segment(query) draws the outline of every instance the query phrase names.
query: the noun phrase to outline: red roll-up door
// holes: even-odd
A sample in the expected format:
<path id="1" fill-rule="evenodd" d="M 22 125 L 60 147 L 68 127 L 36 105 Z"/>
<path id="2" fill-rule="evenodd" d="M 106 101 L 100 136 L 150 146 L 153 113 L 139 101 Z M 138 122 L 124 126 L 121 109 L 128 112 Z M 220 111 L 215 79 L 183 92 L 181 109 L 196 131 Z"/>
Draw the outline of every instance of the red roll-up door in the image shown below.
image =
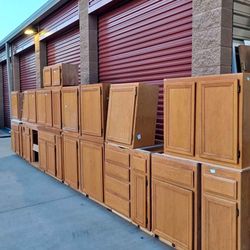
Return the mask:
<path id="1" fill-rule="evenodd" d="M 147 83 L 160 84 L 160 89 L 156 138 L 156 140 L 163 140 L 163 91 L 162 84 L 164 78 L 191 76 L 192 38 L 192 0 L 139 0 L 137 1 L 132 1 L 122 6 L 100 16 L 99 19 L 99 74 L 100 82 L 109 82 L 114 83 L 133 82 L 137 81 Z"/>
<path id="2" fill-rule="evenodd" d="M 20 90 L 23 91 L 36 88 L 36 71 L 35 58 L 35 54 L 34 47 L 31 47 L 33 48 L 20 54 L 19 58 L 20 68 Z"/>
<path id="3" fill-rule="evenodd" d="M 56 37 L 52 39 L 47 41 L 47 59 L 48 65 L 51 65 L 59 63 L 70 63 L 80 65 L 80 39 L 79 26 L 76 26 L 67 31 L 62 34 L 61 33 L 56 36 Z M 79 68 L 79 84 L 80 82 L 80 66 Z"/>
<path id="4" fill-rule="evenodd" d="M 2 66 L 3 74 L 3 96 L 4 114 L 4 126 L 10 128 L 10 110 L 9 93 L 8 82 L 7 69 L 7 65 L 5 62 Z"/>

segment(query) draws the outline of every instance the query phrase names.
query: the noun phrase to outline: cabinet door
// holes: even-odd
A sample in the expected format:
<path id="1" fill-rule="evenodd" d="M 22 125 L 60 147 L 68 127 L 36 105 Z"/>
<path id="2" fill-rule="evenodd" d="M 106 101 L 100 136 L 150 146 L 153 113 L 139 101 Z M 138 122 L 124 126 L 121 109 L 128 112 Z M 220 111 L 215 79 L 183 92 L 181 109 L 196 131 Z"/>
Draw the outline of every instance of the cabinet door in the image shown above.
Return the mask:
<path id="1" fill-rule="evenodd" d="M 133 136 L 134 118 L 135 109 L 136 101 L 136 86 L 121 87 L 117 86 L 112 86 L 110 89 L 110 95 L 108 112 L 107 127 L 107 136 L 106 134 L 108 140 L 129 145 L 131 145 Z"/>
<path id="2" fill-rule="evenodd" d="M 29 122 L 37 123 L 36 122 L 36 93 L 35 91 L 30 91 L 32 92 L 29 92 L 28 97 L 28 101 L 29 109 L 28 107 L 29 113 Z"/>
<path id="3" fill-rule="evenodd" d="M 147 194 L 146 187 L 147 189 L 146 179 L 146 175 L 144 174 L 139 173 L 132 169 L 131 174 L 131 219 L 140 225 L 145 228 L 147 225 Z"/>
<path id="4" fill-rule="evenodd" d="M 194 80 L 189 82 L 177 83 L 165 83 L 164 88 L 164 122 L 165 126 L 164 133 L 165 148 L 165 152 L 169 152 L 178 153 L 186 155 L 193 156 L 194 154 L 194 145 L 195 105 L 195 84 Z"/>
<path id="5" fill-rule="evenodd" d="M 153 232 L 175 245 L 178 248 L 191 250 L 193 245 L 193 195 L 192 191 L 191 191 L 153 179 L 152 194 L 152 228 Z"/>
<path id="6" fill-rule="evenodd" d="M 78 142 L 76 139 L 72 138 L 64 137 L 64 144 L 63 148 L 64 152 L 63 154 L 64 162 L 64 178 L 65 182 L 76 189 L 78 188 Z"/>
<path id="7" fill-rule="evenodd" d="M 23 121 L 27 121 L 28 120 L 29 106 L 28 96 L 28 92 L 24 92 L 23 101 L 23 106 L 22 115 L 22 119 Z"/>
<path id="8" fill-rule="evenodd" d="M 77 132 L 78 132 L 78 89 L 74 88 L 75 89 L 70 88 L 72 89 L 64 89 L 62 93 L 62 117 L 63 129 L 68 131 Z"/>
<path id="9" fill-rule="evenodd" d="M 80 162 L 81 162 L 80 169 L 80 183 L 82 191 L 83 191 L 88 194 L 95 199 L 101 202 L 103 202 L 103 144 L 98 144 L 89 142 L 85 142 L 81 141 L 80 147 L 81 153 L 80 152 L 81 157 Z"/>
<path id="10" fill-rule="evenodd" d="M 200 157 L 208 159 L 231 163 L 238 163 L 238 80 L 234 79 L 228 79 L 222 80 L 218 80 L 199 82 L 198 89 L 198 101 L 197 103 L 199 111 L 198 117 L 199 119 L 199 153 Z"/>
<path id="11" fill-rule="evenodd" d="M 25 157 L 25 161 L 26 159 L 29 163 L 31 160 L 31 136 L 29 135 L 25 135 L 25 153 L 26 151 Z"/>
<path id="12" fill-rule="evenodd" d="M 47 170 L 51 175 L 55 176 L 56 174 L 56 157 L 55 159 L 56 154 L 55 149 L 55 145 L 52 143 L 47 143 L 46 146 L 46 156 L 47 166 Z"/>
<path id="13" fill-rule="evenodd" d="M 52 90 L 52 111 L 53 127 L 60 129 L 61 129 L 61 119 L 62 121 L 61 114 L 61 91 L 59 90 Z"/>
<path id="14" fill-rule="evenodd" d="M 47 155 L 46 150 L 47 152 L 46 145 L 46 141 L 41 139 L 39 139 L 39 166 L 42 170 L 46 171 L 47 169 Z"/>
<path id="15" fill-rule="evenodd" d="M 44 91 L 45 101 L 45 115 L 46 113 L 45 120 L 45 125 L 50 126 L 52 126 L 52 102 L 51 91 Z"/>
<path id="16" fill-rule="evenodd" d="M 102 120 L 102 101 L 101 90 L 101 86 L 94 86 L 92 87 L 89 86 L 85 87 L 81 87 L 81 97 L 80 101 L 81 119 L 81 130 L 82 134 L 84 134 L 96 136 L 102 136 L 102 131 L 103 127 Z"/>
<path id="17" fill-rule="evenodd" d="M 46 87 L 50 87 L 51 85 L 51 67 L 44 67 L 43 72 L 43 86 Z"/>
<path id="18" fill-rule="evenodd" d="M 61 83 L 61 69 L 60 65 L 56 65 L 51 67 L 52 82 L 52 86 L 59 86 Z"/>
<path id="19" fill-rule="evenodd" d="M 20 118 L 18 116 L 18 107 L 19 109 L 18 104 L 19 104 L 18 101 L 18 95 L 20 95 L 16 92 L 12 92 L 11 95 L 11 105 L 12 113 L 11 111 L 12 118 L 16 119 Z"/>
<path id="20" fill-rule="evenodd" d="M 43 125 L 45 125 L 46 119 L 46 110 L 45 99 L 45 95 L 44 91 L 37 91 L 36 93 L 37 109 L 37 123 Z"/>
<path id="21" fill-rule="evenodd" d="M 237 237 L 237 233 L 236 224 L 237 226 L 236 218 L 237 214 L 236 213 L 236 202 L 224 200 L 222 199 L 213 197 L 208 195 L 204 195 L 203 198 L 202 221 L 202 249 L 207 250 L 211 250 L 215 249 L 222 250 L 237 250 L 237 245 L 236 241 Z"/>
<path id="22" fill-rule="evenodd" d="M 20 143 L 19 136 L 20 138 L 19 133 L 18 131 L 14 131 L 14 149 L 15 151 L 19 156 L 20 152 Z"/>

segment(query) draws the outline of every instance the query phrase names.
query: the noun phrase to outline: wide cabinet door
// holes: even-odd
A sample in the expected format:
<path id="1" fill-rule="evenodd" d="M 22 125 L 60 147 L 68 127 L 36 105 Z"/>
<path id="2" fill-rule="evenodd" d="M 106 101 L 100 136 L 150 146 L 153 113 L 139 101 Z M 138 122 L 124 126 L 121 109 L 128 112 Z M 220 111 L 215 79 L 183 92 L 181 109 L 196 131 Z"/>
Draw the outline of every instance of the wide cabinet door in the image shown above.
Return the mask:
<path id="1" fill-rule="evenodd" d="M 212 250 L 216 249 L 221 250 L 237 250 L 237 245 L 236 238 L 237 240 L 237 235 L 236 224 L 237 226 L 236 218 L 237 214 L 236 213 L 236 202 L 224 200 L 222 199 L 213 197 L 208 195 L 204 195 L 203 198 L 202 221 L 202 250 Z"/>
<path id="2" fill-rule="evenodd" d="M 198 94 L 197 98 L 198 114 L 198 119 L 199 152 L 199 156 L 202 158 L 210 159 L 228 163 L 238 163 L 238 88 L 238 79 L 231 79 L 203 81 L 198 82 Z"/>
<path id="3" fill-rule="evenodd" d="M 52 100 L 51 91 L 46 91 L 44 92 L 45 102 L 45 110 L 46 115 L 45 124 L 48 126 L 52 126 Z"/>
<path id="4" fill-rule="evenodd" d="M 153 179 L 152 194 L 152 228 L 153 232 L 174 244 L 177 249 L 192 249 L 193 243 L 193 237 L 192 239 L 193 231 L 193 192 L 170 184 Z"/>
<path id="5" fill-rule="evenodd" d="M 39 139 L 39 160 L 40 168 L 45 171 L 47 170 L 47 156 L 46 141 L 41 139 Z"/>
<path id="6" fill-rule="evenodd" d="M 37 106 L 37 123 L 40 124 L 44 125 L 46 121 L 46 111 L 45 96 L 44 91 L 38 91 L 36 92 Z"/>
<path id="7" fill-rule="evenodd" d="M 92 197 L 101 202 L 103 202 L 103 144 L 98 144 L 90 142 L 85 142 L 81 141 L 80 146 L 80 153 L 81 157 L 80 162 L 80 172 L 81 174 L 80 179 L 81 185 L 81 189 Z"/>
<path id="8" fill-rule="evenodd" d="M 134 122 L 134 118 L 136 101 L 136 92 L 137 88 L 136 86 L 120 87 L 115 86 L 114 88 L 110 87 L 109 106 L 108 110 L 107 129 L 107 133 L 106 135 L 108 140 L 129 145 L 132 143 L 132 138 Z"/>
<path id="9" fill-rule="evenodd" d="M 195 113 L 195 81 L 184 81 L 186 82 L 164 84 L 164 121 L 165 127 L 164 132 L 165 148 L 165 152 L 169 152 L 178 153 L 190 156 L 194 156 L 194 147 Z"/>
<path id="10" fill-rule="evenodd" d="M 102 136 L 102 131 L 103 127 L 102 122 L 102 103 L 101 86 L 95 86 L 91 87 L 89 86 L 86 88 L 82 87 L 81 90 L 81 98 L 80 102 L 81 106 L 81 130 L 82 134 L 84 134 L 96 136 Z"/>

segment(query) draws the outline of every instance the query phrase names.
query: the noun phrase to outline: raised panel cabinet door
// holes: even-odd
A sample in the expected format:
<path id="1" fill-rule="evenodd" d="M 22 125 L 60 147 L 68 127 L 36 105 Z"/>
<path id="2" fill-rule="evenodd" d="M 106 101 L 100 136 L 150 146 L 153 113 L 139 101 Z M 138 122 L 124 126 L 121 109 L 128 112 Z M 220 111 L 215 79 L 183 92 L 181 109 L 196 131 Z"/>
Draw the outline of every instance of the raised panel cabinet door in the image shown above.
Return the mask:
<path id="1" fill-rule="evenodd" d="M 55 65 L 51 67 L 51 74 L 52 82 L 52 86 L 59 86 L 61 83 L 61 66 L 59 65 Z"/>
<path id="2" fill-rule="evenodd" d="M 12 110 L 11 114 L 12 118 L 16 119 L 20 118 L 18 116 L 18 107 L 19 109 L 18 104 L 19 104 L 18 99 L 18 93 L 16 92 L 12 92 L 11 95 L 11 110 Z"/>
<path id="3" fill-rule="evenodd" d="M 219 250 L 237 250 L 237 216 L 236 211 L 237 207 L 236 202 L 224 200 L 222 199 L 213 197 L 205 194 L 203 197 L 202 222 L 202 250 L 214 250 L 215 248 Z"/>
<path id="4" fill-rule="evenodd" d="M 101 90 L 101 86 L 95 86 L 91 87 L 90 86 L 86 87 L 81 87 L 80 99 L 81 125 L 81 133 L 84 134 L 96 136 L 102 136 L 102 128 L 103 130 L 102 118 L 103 114 L 102 113 L 102 101 Z"/>
<path id="5" fill-rule="evenodd" d="M 190 156 L 194 156 L 194 141 L 195 119 L 195 82 L 191 80 L 188 82 L 186 81 L 178 83 L 169 83 L 165 82 L 164 89 L 164 124 L 165 128 L 164 130 L 165 152 L 170 152 L 182 154 Z"/>
<path id="6" fill-rule="evenodd" d="M 49 90 L 44 92 L 45 100 L 45 125 L 48 126 L 52 126 L 52 100 L 51 91 Z"/>
<path id="7" fill-rule="evenodd" d="M 47 167 L 47 172 L 54 176 L 56 175 L 56 156 L 55 145 L 52 143 L 47 143 L 46 146 L 46 151 Z"/>
<path id="8" fill-rule="evenodd" d="M 51 80 L 52 82 L 51 75 L 51 68 L 50 66 L 48 67 L 44 67 L 43 72 L 43 86 L 46 87 L 50 87 L 51 85 Z"/>
<path id="9" fill-rule="evenodd" d="M 36 93 L 37 109 L 37 123 L 43 125 L 45 125 L 46 119 L 46 110 L 45 99 L 45 95 L 44 91 L 37 91 Z"/>
<path id="10" fill-rule="evenodd" d="M 47 169 L 47 147 L 46 143 L 47 144 L 45 140 L 39 139 L 39 165 L 40 169 L 44 170 L 45 172 Z"/>
<path id="11" fill-rule="evenodd" d="M 182 188 L 153 179 L 152 194 L 152 229 L 154 233 L 160 236 L 175 245 L 176 247 L 181 249 L 192 250 L 193 244 L 193 192 Z"/>
<path id="12" fill-rule="evenodd" d="M 132 86 L 124 87 L 111 86 L 110 91 L 107 124 L 107 131 L 106 135 L 108 140 L 129 145 L 131 145 L 133 136 L 134 119 L 136 100 L 136 94 L 137 86 Z"/>
<path id="13" fill-rule="evenodd" d="M 28 92 L 24 92 L 23 100 L 22 115 L 22 119 L 23 121 L 27 121 L 28 120 L 29 110 Z"/>
<path id="14" fill-rule="evenodd" d="M 141 226 L 145 228 L 147 227 L 147 193 L 146 176 L 147 175 L 138 173 L 134 170 L 132 170 L 131 173 L 131 216 L 132 220 L 139 224 Z"/>
<path id="15" fill-rule="evenodd" d="M 73 138 L 64 137 L 63 141 L 64 141 L 63 149 L 64 169 L 64 178 L 65 182 L 71 186 L 76 189 L 78 188 L 78 141 Z"/>
<path id="16" fill-rule="evenodd" d="M 37 123 L 36 122 L 36 93 L 35 91 L 30 91 L 32 92 L 29 92 L 28 98 L 28 102 L 29 108 L 28 106 L 29 117 L 28 115 L 29 119 L 28 118 L 29 122 Z"/>
<path id="17" fill-rule="evenodd" d="M 62 121 L 61 100 L 61 90 L 57 89 L 58 90 L 52 90 L 52 113 L 53 127 L 56 128 L 61 129 L 62 122 L 61 119 Z"/>
<path id="18" fill-rule="evenodd" d="M 78 90 L 76 89 L 64 89 L 62 93 L 62 121 L 63 129 L 65 130 L 74 132 L 78 132 Z"/>
<path id="19" fill-rule="evenodd" d="M 81 141 L 80 147 L 81 151 L 80 152 L 81 158 L 80 163 L 81 161 L 80 172 L 81 176 L 80 177 L 80 183 L 82 191 L 86 192 L 88 194 L 93 198 L 101 202 L 103 202 L 103 150 L 103 144 L 99 144 L 89 142 L 85 142 Z"/>
<path id="20" fill-rule="evenodd" d="M 198 123 L 199 129 L 198 133 L 199 139 L 199 156 L 203 158 L 225 162 L 230 163 L 238 163 L 238 88 L 238 79 L 223 79 L 225 80 L 218 79 L 218 80 L 198 82 L 198 101 L 197 103 L 199 112 L 198 117 L 199 121 Z"/>

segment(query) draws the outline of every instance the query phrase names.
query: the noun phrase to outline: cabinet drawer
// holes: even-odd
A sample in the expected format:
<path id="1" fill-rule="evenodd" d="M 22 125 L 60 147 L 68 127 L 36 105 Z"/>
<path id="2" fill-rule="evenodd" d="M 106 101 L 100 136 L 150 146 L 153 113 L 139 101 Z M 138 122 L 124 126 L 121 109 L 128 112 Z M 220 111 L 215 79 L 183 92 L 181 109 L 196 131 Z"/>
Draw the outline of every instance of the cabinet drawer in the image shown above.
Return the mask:
<path id="1" fill-rule="evenodd" d="M 105 178 L 105 190 L 106 190 L 124 199 L 128 200 L 130 199 L 129 184 L 127 183 L 122 182 L 114 178 L 110 177 L 106 175 Z"/>
<path id="2" fill-rule="evenodd" d="M 42 139 L 49 142 L 54 144 L 55 142 L 55 135 L 53 134 L 48 133 L 44 132 L 41 132 L 40 130 L 39 135 L 39 139 Z"/>
<path id="3" fill-rule="evenodd" d="M 124 150 L 124 153 L 121 148 L 114 149 L 109 147 L 107 148 L 106 146 L 105 156 L 105 160 L 108 161 L 118 163 L 125 166 L 125 167 L 129 167 L 129 153 Z"/>
<path id="4" fill-rule="evenodd" d="M 138 157 L 139 156 L 134 155 L 132 156 L 131 157 L 131 168 L 134 170 L 140 171 L 144 173 L 148 172 L 147 171 L 147 159 Z"/>
<path id="5" fill-rule="evenodd" d="M 212 176 L 208 175 L 205 174 L 203 177 L 203 186 L 204 192 L 210 193 L 228 198 L 235 199 L 237 199 L 237 182 L 238 181 L 216 176 Z"/>
<path id="6" fill-rule="evenodd" d="M 114 165 L 115 164 L 107 163 L 106 161 L 105 166 L 105 173 L 109 175 L 114 176 L 118 178 L 122 179 L 126 181 L 129 181 L 129 169 Z"/>
<path id="7" fill-rule="evenodd" d="M 110 207 L 116 210 L 127 217 L 130 217 L 130 202 L 119 197 L 115 195 L 110 193 L 110 192 L 105 191 L 105 204 Z"/>

